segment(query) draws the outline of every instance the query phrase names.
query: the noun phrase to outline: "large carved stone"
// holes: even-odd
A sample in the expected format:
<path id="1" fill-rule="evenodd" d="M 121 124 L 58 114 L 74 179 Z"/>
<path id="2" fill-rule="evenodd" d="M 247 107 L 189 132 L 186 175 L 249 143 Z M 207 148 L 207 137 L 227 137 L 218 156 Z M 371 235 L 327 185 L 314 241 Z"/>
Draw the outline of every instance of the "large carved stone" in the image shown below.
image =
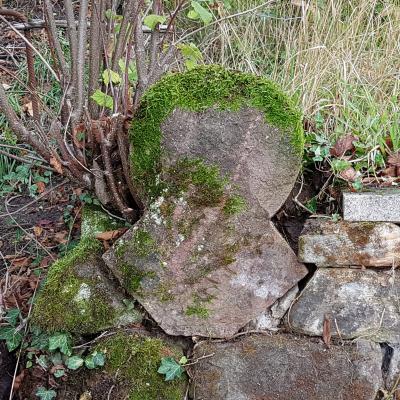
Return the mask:
<path id="1" fill-rule="evenodd" d="M 235 333 L 293 287 L 307 272 L 269 220 L 290 194 L 301 164 L 302 134 L 299 115 L 287 97 L 269 81 L 250 75 L 229 71 L 213 66 L 165 77 L 146 94 L 132 127 L 131 134 L 133 148 L 132 159 L 133 182 L 141 202 L 148 209 L 140 220 L 103 258 L 122 284 L 146 309 L 167 333 L 174 335 L 225 337 Z"/>

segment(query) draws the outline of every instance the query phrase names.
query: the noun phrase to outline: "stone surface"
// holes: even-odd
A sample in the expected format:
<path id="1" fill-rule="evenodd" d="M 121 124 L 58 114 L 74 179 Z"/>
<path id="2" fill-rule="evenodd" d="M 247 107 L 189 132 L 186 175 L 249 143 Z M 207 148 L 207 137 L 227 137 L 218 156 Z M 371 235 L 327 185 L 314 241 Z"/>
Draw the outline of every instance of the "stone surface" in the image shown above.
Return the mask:
<path id="1" fill-rule="evenodd" d="M 133 301 L 125 302 L 126 296 L 118 285 L 102 259 L 103 247 L 102 243 L 96 239 L 96 234 L 109 230 L 117 229 L 119 225 L 100 209 L 85 206 L 82 217 L 81 238 L 80 243 L 52 265 L 48 272 L 44 286 L 38 293 L 33 311 L 33 323 L 47 331 L 64 331 L 81 334 L 91 334 L 107 328 L 127 325 L 141 321 L 141 314 L 128 304 Z"/>
<path id="2" fill-rule="evenodd" d="M 390 345 L 386 345 L 385 351 L 386 359 L 384 363 L 385 368 L 383 368 L 384 375 L 385 385 L 388 391 L 393 390 L 395 395 L 394 400 L 400 398 L 400 389 L 399 385 L 400 373 L 400 345 L 388 344 Z"/>
<path id="3" fill-rule="evenodd" d="M 249 330 L 263 330 L 278 331 L 280 323 L 299 293 L 298 285 L 296 285 L 264 312 L 249 323 Z"/>
<path id="4" fill-rule="evenodd" d="M 400 261 L 400 227 L 391 223 L 357 222 L 348 222 L 344 221 L 336 222 L 330 221 L 326 219 L 309 219 L 306 224 L 302 233 L 299 239 L 299 260 L 306 263 L 312 263 L 318 266 L 364 266 L 373 267 L 396 266 Z"/>
<path id="5" fill-rule="evenodd" d="M 104 260 L 126 290 L 138 300 L 165 331 L 172 335 L 223 337 L 231 336 L 264 311 L 298 282 L 308 272 L 269 220 L 288 197 L 300 168 L 303 137 L 300 115 L 290 100 L 270 81 L 248 74 L 228 71 L 218 66 L 209 66 L 165 77 L 145 94 L 131 128 L 133 185 L 137 188 L 137 195 L 147 209 L 141 220 L 104 255 Z"/>
<path id="6" fill-rule="evenodd" d="M 362 340 L 355 345 L 333 346 L 328 350 L 322 343 L 303 338 L 297 338 L 286 335 L 278 335 L 264 336 L 249 336 L 239 341 L 223 343 L 210 343 L 204 342 L 196 347 L 194 357 L 210 356 L 199 361 L 194 368 L 194 391 L 196 400 L 318 400 L 335 399 L 346 400 L 374 400 L 379 389 L 382 385 L 381 364 L 382 357 L 379 345 Z"/>
<path id="7" fill-rule="evenodd" d="M 322 336 L 323 330 L 323 324 L 325 316 L 330 320 L 330 329 L 332 337 L 339 337 L 343 339 L 365 338 L 379 342 L 400 343 L 400 314 L 399 303 L 400 281 L 395 271 L 380 271 L 349 269 L 318 269 L 288 313 L 288 325 L 295 331 L 314 336 Z"/>
<path id="8" fill-rule="evenodd" d="M 228 219 L 222 215 L 217 207 L 192 210 L 186 202 L 177 203 L 170 220 L 165 222 L 162 215 L 150 210 L 135 227 L 129 231 L 103 256 L 107 264 L 121 283 L 146 309 L 166 333 L 173 335 L 224 337 L 230 336 L 264 311 L 308 273 L 303 264 L 298 263 L 295 254 L 269 220 L 253 218 L 246 213 Z M 149 238 L 150 246 L 145 253 L 139 247 L 141 235 Z"/>
<path id="9" fill-rule="evenodd" d="M 360 192 L 347 192 L 343 193 L 343 211 L 344 219 L 350 221 L 375 221 L 400 222 L 400 190 L 397 188 L 390 188 L 386 189 L 378 189 Z"/>
<path id="10" fill-rule="evenodd" d="M 230 177 L 231 186 L 237 186 L 239 194 L 246 199 L 247 207 L 262 215 L 272 217 L 284 203 L 292 189 L 299 172 L 300 164 L 298 154 L 293 151 L 289 135 L 282 135 L 280 129 L 265 123 L 265 117 L 261 111 L 249 108 L 244 108 L 236 112 L 211 109 L 200 112 L 194 112 L 177 109 L 165 121 L 162 126 L 163 137 L 162 141 L 163 147 L 168 155 L 168 159 L 163 159 L 164 165 L 174 164 L 182 157 L 188 157 L 192 159 L 201 158 L 211 165 L 218 165 L 222 174 Z"/>

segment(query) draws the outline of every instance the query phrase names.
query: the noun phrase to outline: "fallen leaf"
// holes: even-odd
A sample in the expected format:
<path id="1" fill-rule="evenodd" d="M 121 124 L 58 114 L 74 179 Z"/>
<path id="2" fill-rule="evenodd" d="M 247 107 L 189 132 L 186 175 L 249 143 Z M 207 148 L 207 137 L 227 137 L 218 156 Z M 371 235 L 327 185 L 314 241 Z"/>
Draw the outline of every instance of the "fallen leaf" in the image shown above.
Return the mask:
<path id="1" fill-rule="evenodd" d="M 31 101 L 26 103 L 22 106 L 23 111 L 32 117 L 33 115 L 33 106 Z"/>
<path id="2" fill-rule="evenodd" d="M 11 86 L 5 83 L 3 83 L 2 86 L 4 90 L 7 90 L 11 88 Z"/>
<path id="3" fill-rule="evenodd" d="M 398 167 L 400 166 L 400 152 L 395 152 L 397 153 L 392 153 L 388 158 L 388 164 L 391 165 Z"/>
<path id="4" fill-rule="evenodd" d="M 342 179 L 347 181 L 354 182 L 358 176 L 359 175 L 356 170 L 352 167 L 350 167 L 339 173 L 341 174 L 339 174 Z"/>
<path id="5" fill-rule="evenodd" d="M 395 166 L 390 166 L 382 171 L 382 175 L 384 176 L 395 177 L 397 176 L 397 167 Z"/>
<path id="6" fill-rule="evenodd" d="M 40 194 L 44 192 L 45 190 L 45 183 L 41 181 L 40 181 L 36 183 L 38 193 L 40 193 Z"/>
<path id="7" fill-rule="evenodd" d="M 61 244 L 65 244 L 67 242 L 67 238 L 68 232 L 66 231 L 59 231 L 61 232 L 57 232 L 54 236 L 54 240 L 59 243 Z"/>
<path id="8" fill-rule="evenodd" d="M 341 157 L 348 151 L 352 151 L 352 153 L 355 149 L 354 144 L 355 141 L 358 141 L 358 137 L 351 134 L 348 134 L 343 137 L 339 138 L 334 145 L 330 150 L 330 154 L 335 157 Z"/>
<path id="9" fill-rule="evenodd" d="M 53 156 L 51 156 L 50 159 L 50 164 L 56 171 L 58 173 L 62 175 L 63 175 L 63 169 L 61 163 Z"/>
<path id="10" fill-rule="evenodd" d="M 96 238 L 100 240 L 107 241 L 115 239 L 122 235 L 126 230 L 125 228 L 121 228 L 121 229 L 109 231 L 104 232 L 96 234 Z"/>
<path id="11" fill-rule="evenodd" d="M 34 226 L 33 231 L 34 229 L 35 236 L 37 237 L 41 235 L 43 231 L 43 228 L 39 226 Z"/>
<path id="12" fill-rule="evenodd" d="M 324 316 L 323 327 L 323 340 L 325 344 L 328 348 L 330 348 L 331 334 L 331 323 L 330 318 L 326 315 Z"/>

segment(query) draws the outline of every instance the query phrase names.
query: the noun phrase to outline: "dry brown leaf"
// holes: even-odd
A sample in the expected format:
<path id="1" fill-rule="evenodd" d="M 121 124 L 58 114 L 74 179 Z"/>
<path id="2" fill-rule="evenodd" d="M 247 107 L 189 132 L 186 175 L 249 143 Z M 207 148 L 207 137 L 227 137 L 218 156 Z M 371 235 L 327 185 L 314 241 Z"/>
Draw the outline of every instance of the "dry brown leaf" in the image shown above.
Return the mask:
<path id="1" fill-rule="evenodd" d="M 341 157 L 348 151 L 352 151 L 352 153 L 355 149 L 354 144 L 355 141 L 358 141 L 358 137 L 351 134 L 349 134 L 338 139 L 335 144 L 330 150 L 330 154 L 335 157 Z"/>
<path id="2" fill-rule="evenodd" d="M 52 155 L 50 158 L 50 164 L 56 171 L 58 173 L 62 175 L 63 175 L 63 171 L 61 163 L 54 157 Z"/>
<path id="3" fill-rule="evenodd" d="M 340 172 L 340 177 L 344 180 L 348 181 L 353 182 L 355 181 L 358 175 L 357 171 L 352 167 L 350 167 L 345 170 Z"/>
<path id="4" fill-rule="evenodd" d="M 34 226 L 33 231 L 34 229 L 35 236 L 37 237 L 41 235 L 43 231 L 43 228 L 39 226 Z"/>
<path id="5" fill-rule="evenodd" d="M 123 234 L 126 230 L 125 228 L 121 228 L 121 229 L 109 231 L 104 232 L 96 234 L 96 238 L 100 240 L 106 241 L 113 240 L 117 238 Z"/>
<path id="6" fill-rule="evenodd" d="M 324 316 L 323 327 L 323 340 L 325 344 L 328 348 L 330 347 L 331 337 L 331 323 L 330 318 L 326 315 Z"/>
<path id="7" fill-rule="evenodd" d="M 61 244 L 65 244 L 67 241 L 68 232 L 66 231 L 61 231 L 56 233 L 55 232 L 54 239 L 55 241 Z"/>
<path id="8" fill-rule="evenodd" d="M 40 181 L 36 183 L 38 193 L 43 193 L 45 190 L 45 183 L 41 181 Z"/>
<path id="9" fill-rule="evenodd" d="M 32 117 L 33 117 L 33 106 L 31 101 L 26 103 L 22 106 L 23 111 Z"/>
<path id="10" fill-rule="evenodd" d="M 388 158 L 388 164 L 394 166 L 399 167 L 400 165 L 400 152 L 395 152 L 397 153 L 392 153 Z"/>

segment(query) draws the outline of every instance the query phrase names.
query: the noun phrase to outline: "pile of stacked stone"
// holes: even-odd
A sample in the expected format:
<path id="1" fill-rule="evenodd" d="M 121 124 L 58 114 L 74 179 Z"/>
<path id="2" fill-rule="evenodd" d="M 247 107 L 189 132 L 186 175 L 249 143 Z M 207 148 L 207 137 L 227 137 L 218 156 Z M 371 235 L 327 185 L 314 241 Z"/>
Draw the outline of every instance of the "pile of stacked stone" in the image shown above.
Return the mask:
<path id="1" fill-rule="evenodd" d="M 400 370 L 400 303 L 397 292 L 400 288 L 395 269 L 400 245 L 400 227 L 384 221 L 400 222 L 399 196 L 396 191 L 383 195 L 345 194 L 345 222 L 335 223 L 327 219 L 309 220 L 300 239 L 299 259 L 273 224 L 272 218 L 290 196 L 301 168 L 304 143 L 300 114 L 289 99 L 270 81 L 252 75 L 227 71 L 215 65 L 165 77 L 146 93 L 131 128 L 131 168 L 137 196 L 145 210 L 143 216 L 105 254 L 96 238 L 100 231 L 117 229 L 96 215 L 84 223 L 81 243 L 74 251 L 51 268 L 44 288 L 39 294 L 34 311 L 35 323 L 45 330 L 92 334 L 108 328 L 128 326 L 112 345 L 105 343 L 106 348 L 132 349 L 128 362 L 113 363 L 122 379 L 114 382 L 116 374 L 106 365 L 111 392 L 116 385 L 113 398 L 176 400 L 188 398 L 184 380 L 175 385 L 166 383 L 156 372 L 162 356 L 181 356 L 180 342 L 172 337 L 185 336 L 192 346 L 190 399 L 199 400 L 374 400 L 379 393 L 390 392 Z M 104 371 L 93 371 L 85 378 L 84 389 L 94 394 L 99 386 L 105 394 Z M 157 338 L 139 325 L 144 309 L 160 327 Z M 304 288 L 303 282 L 308 273 L 307 262 L 318 267 Z M 149 345 L 158 349 L 149 365 Z M 140 305 L 140 312 L 130 307 L 133 299 Z M 64 399 L 76 398 L 69 393 Z"/>
<path id="2" fill-rule="evenodd" d="M 201 399 L 288 399 L 375 399 L 379 398 L 396 399 L 399 394 L 395 389 L 400 375 L 400 282 L 396 268 L 400 260 L 400 227 L 395 224 L 400 222 L 400 190 L 380 190 L 357 193 L 343 193 L 344 219 L 337 223 L 328 218 L 308 219 L 299 240 L 299 261 L 316 266 L 316 270 L 301 292 L 296 286 L 271 307 L 252 322 L 250 328 L 282 331 L 271 336 L 249 336 L 239 342 L 219 344 L 205 344 L 196 349 L 196 355 L 214 354 L 211 361 L 205 360 L 198 368 L 197 388 Z M 222 366 L 231 365 L 229 373 Z"/>

